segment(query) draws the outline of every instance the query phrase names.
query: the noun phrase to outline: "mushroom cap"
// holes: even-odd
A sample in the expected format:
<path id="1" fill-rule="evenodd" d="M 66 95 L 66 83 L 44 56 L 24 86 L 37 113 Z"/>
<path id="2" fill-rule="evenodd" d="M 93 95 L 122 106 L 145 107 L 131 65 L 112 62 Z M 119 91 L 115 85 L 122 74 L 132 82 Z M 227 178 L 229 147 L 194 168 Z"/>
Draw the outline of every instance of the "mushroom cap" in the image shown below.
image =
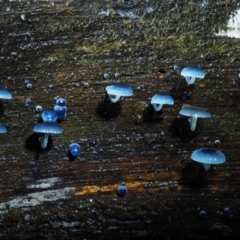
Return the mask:
<path id="1" fill-rule="evenodd" d="M 64 115 L 66 114 L 67 108 L 66 106 L 55 105 L 54 108 L 55 113 L 56 111 L 57 117 L 65 116 Z"/>
<path id="2" fill-rule="evenodd" d="M 56 123 L 52 122 L 45 122 L 43 123 L 39 123 L 34 126 L 33 129 L 34 132 L 43 133 L 60 134 L 62 133 L 62 130 Z"/>
<path id="3" fill-rule="evenodd" d="M 226 162 L 226 158 L 224 154 L 220 151 L 216 149 L 210 148 L 201 148 L 194 151 L 193 152 L 191 156 L 192 160 L 196 161 L 200 163 L 209 164 L 221 164 L 225 162 Z"/>
<path id="4" fill-rule="evenodd" d="M 66 99 L 62 98 L 58 98 L 56 101 L 56 105 L 61 106 L 66 106 L 66 102 L 67 104 Z"/>
<path id="5" fill-rule="evenodd" d="M 0 98 L 3 99 L 12 99 L 12 94 L 6 89 L 0 89 Z"/>
<path id="6" fill-rule="evenodd" d="M 211 113 L 206 109 L 194 106 L 188 105 L 183 105 L 182 109 L 179 112 L 179 114 L 190 117 L 195 116 L 197 116 L 199 118 L 209 118 L 211 117 Z"/>
<path id="7" fill-rule="evenodd" d="M 117 194 L 122 197 L 126 195 L 128 191 L 127 187 L 125 185 L 121 184 L 118 188 L 117 190 Z"/>
<path id="8" fill-rule="evenodd" d="M 6 127 L 4 125 L 0 124 L 0 133 L 6 133 L 7 131 Z"/>
<path id="9" fill-rule="evenodd" d="M 81 151 L 81 148 L 79 144 L 77 143 L 73 143 L 69 145 L 69 151 L 71 154 L 71 155 L 75 157 L 79 155 Z"/>
<path id="10" fill-rule="evenodd" d="M 201 78 L 201 79 L 205 77 L 205 71 L 203 69 L 196 67 L 185 67 L 187 68 L 183 68 L 181 72 L 181 75 L 185 77 L 186 76 L 190 77 Z"/>
<path id="11" fill-rule="evenodd" d="M 106 87 L 106 89 L 107 93 L 111 95 L 122 96 L 131 96 L 133 95 L 133 91 L 132 88 L 127 85 L 118 83 L 117 84 L 111 85 Z"/>
<path id="12" fill-rule="evenodd" d="M 167 104 L 172 105 L 174 104 L 174 100 L 173 99 L 170 95 L 166 94 L 156 94 L 152 97 L 151 102 L 151 104 Z"/>
<path id="13" fill-rule="evenodd" d="M 45 122 L 55 122 L 57 119 L 57 115 L 55 111 L 53 110 L 48 109 L 46 110 L 42 113 L 42 120 Z"/>

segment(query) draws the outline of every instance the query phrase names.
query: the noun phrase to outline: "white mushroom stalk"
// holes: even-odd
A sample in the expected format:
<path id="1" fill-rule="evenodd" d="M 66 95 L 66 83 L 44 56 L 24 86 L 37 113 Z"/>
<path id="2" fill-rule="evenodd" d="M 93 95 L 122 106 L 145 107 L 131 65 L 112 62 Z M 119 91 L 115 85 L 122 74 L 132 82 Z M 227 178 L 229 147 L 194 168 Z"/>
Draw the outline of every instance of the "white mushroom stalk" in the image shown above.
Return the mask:
<path id="1" fill-rule="evenodd" d="M 162 109 L 163 105 L 164 104 L 152 104 L 155 110 L 156 111 L 160 111 Z"/>
<path id="2" fill-rule="evenodd" d="M 39 141 L 41 144 L 41 146 L 44 150 L 46 148 L 48 143 L 49 133 L 45 133 L 44 136 L 45 137 L 39 137 Z"/>
<path id="3" fill-rule="evenodd" d="M 191 131 L 195 131 L 197 123 L 198 116 L 196 115 L 194 115 L 188 119 L 189 123 L 190 123 L 190 127 Z"/>
<path id="4" fill-rule="evenodd" d="M 203 163 L 203 164 L 205 171 L 208 171 L 210 168 L 211 164 Z"/>
<path id="5" fill-rule="evenodd" d="M 194 83 L 196 79 L 196 77 L 193 77 L 185 76 L 185 79 L 188 84 L 189 85 Z"/>
<path id="6" fill-rule="evenodd" d="M 118 95 L 114 95 L 108 94 L 108 96 L 110 100 L 112 103 L 116 103 L 120 98 L 122 96 Z"/>

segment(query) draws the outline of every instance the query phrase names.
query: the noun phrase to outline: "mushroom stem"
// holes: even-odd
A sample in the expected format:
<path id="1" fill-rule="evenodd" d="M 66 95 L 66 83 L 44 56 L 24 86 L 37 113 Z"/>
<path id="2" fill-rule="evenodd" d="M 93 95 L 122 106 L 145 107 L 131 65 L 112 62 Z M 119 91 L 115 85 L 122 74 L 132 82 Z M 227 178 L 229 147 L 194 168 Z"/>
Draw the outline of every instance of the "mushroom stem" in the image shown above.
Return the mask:
<path id="1" fill-rule="evenodd" d="M 190 127 L 191 131 L 194 131 L 196 129 L 197 119 L 198 117 L 195 115 L 193 115 L 193 116 L 188 119 L 188 120 L 190 123 Z"/>
<path id="2" fill-rule="evenodd" d="M 42 148 L 46 148 L 48 143 L 48 141 L 49 133 L 45 133 L 44 136 L 45 137 L 39 137 L 39 142 L 40 140 L 41 146 Z"/>
<path id="3" fill-rule="evenodd" d="M 162 109 L 163 105 L 164 104 L 153 104 L 155 103 L 152 104 L 154 108 L 156 111 L 160 111 Z"/>
<path id="4" fill-rule="evenodd" d="M 115 103 L 119 100 L 121 96 L 119 95 L 114 95 L 108 94 L 109 98 L 112 103 Z"/>
<path id="5" fill-rule="evenodd" d="M 203 164 L 205 171 L 208 171 L 210 168 L 211 164 L 209 164 L 203 163 Z"/>
<path id="6" fill-rule="evenodd" d="M 194 83 L 196 78 L 194 77 L 185 76 L 185 78 L 188 84 L 189 85 Z"/>

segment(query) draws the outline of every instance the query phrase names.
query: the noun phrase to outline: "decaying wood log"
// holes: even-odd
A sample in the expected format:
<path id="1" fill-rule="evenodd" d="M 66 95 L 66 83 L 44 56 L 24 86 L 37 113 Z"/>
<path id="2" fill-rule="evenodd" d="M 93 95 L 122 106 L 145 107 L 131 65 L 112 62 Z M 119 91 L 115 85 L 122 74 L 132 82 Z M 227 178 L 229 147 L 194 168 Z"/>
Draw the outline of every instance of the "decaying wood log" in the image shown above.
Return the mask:
<path id="1" fill-rule="evenodd" d="M 236 239 L 240 236 L 239 223 L 239 170 L 240 166 L 239 155 L 239 115 L 240 111 L 239 94 L 239 40 L 214 35 L 219 28 L 226 29 L 228 19 L 239 6 L 238 1 L 179 1 L 142 1 L 112 0 L 95 1 L 54 1 L 0 0 L 0 43 L 1 87 L 9 90 L 14 97 L 10 100 L 3 100 L 1 104 L 1 123 L 7 127 L 8 132 L 0 137 L 0 176 L 0 237 L 6 239 L 170 239 Z M 40 135 L 33 132 L 33 126 L 41 120 L 41 114 L 34 111 L 37 105 L 43 106 L 43 110 L 53 108 L 57 96 L 67 98 L 67 118 L 58 124 L 64 130 L 62 135 L 51 135 L 47 149 L 42 149 L 38 140 Z M 191 160 L 191 152 L 201 147 L 212 147 L 221 150 L 228 160 L 225 164 L 213 166 L 206 173 L 201 165 Z M 196 131 L 191 131 L 187 117 L 179 116 L 179 111 L 184 103 L 209 109 L 213 118 L 198 120 Z M 114 104 L 109 101 L 105 90 L 106 86 L 121 82 L 131 86 L 134 92 L 134 96 L 124 98 Z M 186 66 L 198 66 L 206 71 L 206 77 L 189 86 L 179 72 Z M 166 104 L 161 112 L 155 112 L 150 103 L 151 96 L 161 92 L 170 94 L 176 103 L 172 106 Z M 68 154 L 68 145 L 73 142 L 80 143 L 82 151 L 80 156 L 72 161 Z M 122 182 L 126 183 L 128 194 L 124 197 L 117 196 L 116 189 Z M 27 89 L 24 80 L 29 80 L 32 85 L 32 89 Z M 206 211 L 206 217 L 198 215 L 201 210 Z M 25 106 L 26 99 L 31 99 L 29 106 Z M 104 73 L 109 74 L 109 78 L 103 78 Z M 117 72 L 121 77 L 115 78 Z"/>

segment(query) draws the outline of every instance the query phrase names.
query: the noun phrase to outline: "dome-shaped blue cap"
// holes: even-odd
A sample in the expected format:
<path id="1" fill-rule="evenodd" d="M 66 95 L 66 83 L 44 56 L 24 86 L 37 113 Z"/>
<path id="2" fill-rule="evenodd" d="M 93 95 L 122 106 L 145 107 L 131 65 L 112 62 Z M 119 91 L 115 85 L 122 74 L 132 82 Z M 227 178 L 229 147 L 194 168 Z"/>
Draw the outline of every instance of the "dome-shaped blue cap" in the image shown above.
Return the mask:
<path id="1" fill-rule="evenodd" d="M 64 106 L 55 105 L 54 108 L 55 113 L 56 111 L 57 117 L 64 116 L 66 114 L 67 108 L 68 107 Z"/>
<path id="2" fill-rule="evenodd" d="M 76 143 L 73 143 L 69 145 L 69 151 L 71 154 L 71 155 L 75 157 L 79 155 L 81 151 L 81 149 L 80 145 Z"/>
<path id="3" fill-rule="evenodd" d="M 57 119 L 57 115 L 55 111 L 53 110 L 45 110 L 42 114 L 42 120 L 45 122 L 55 122 Z"/>
<path id="4" fill-rule="evenodd" d="M 62 98 L 58 98 L 56 101 L 56 105 L 61 106 L 66 106 L 66 102 L 67 104 L 66 99 Z"/>
<path id="5" fill-rule="evenodd" d="M 224 154 L 220 151 L 216 149 L 210 148 L 202 148 L 194 151 L 193 152 L 191 156 L 192 160 L 196 161 L 200 163 L 207 164 L 221 164 L 225 162 L 226 162 L 226 158 Z"/>
<path id="6" fill-rule="evenodd" d="M 211 113 L 206 109 L 194 106 L 188 105 L 183 105 L 182 109 L 180 110 L 179 114 L 190 117 L 195 116 L 199 117 L 200 118 L 209 118 L 211 117 Z"/>
<path id="7" fill-rule="evenodd" d="M 12 99 L 12 94 L 6 89 L 0 89 L 0 98 L 3 99 Z"/>
<path id="8" fill-rule="evenodd" d="M 118 83 L 117 84 L 111 85 L 106 87 L 106 89 L 107 93 L 111 95 L 122 96 L 131 96 L 133 95 L 133 91 L 132 88 L 127 85 Z"/>
<path id="9" fill-rule="evenodd" d="M 151 104 L 167 104 L 172 105 L 174 104 L 174 100 L 173 99 L 170 95 L 162 93 L 163 94 L 156 94 L 152 97 L 151 102 Z"/>
<path id="10" fill-rule="evenodd" d="M 126 187 L 124 182 L 122 183 L 121 184 L 118 188 L 117 191 L 118 196 L 122 197 L 126 195 L 128 191 L 127 187 Z"/>
<path id="11" fill-rule="evenodd" d="M 43 133 L 60 134 L 62 133 L 62 129 L 55 123 L 49 122 L 45 122 L 43 123 L 39 123 L 34 126 L 33 130 L 34 132 Z"/>
<path id="12" fill-rule="evenodd" d="M 0 124 L 0 133 L 6 133 L 7 131 L 6 127 L 4 125 Z"/>
<path id="13" fill-rule="evenodd" d="M 185 77 L 192 77 L 199 78 L 201 79 L 205 77 L 205 71 L 203 69 L 196 67 L 185 67 L 187 68 L 183 68 L 181 72 L 181 75 Z"/>

